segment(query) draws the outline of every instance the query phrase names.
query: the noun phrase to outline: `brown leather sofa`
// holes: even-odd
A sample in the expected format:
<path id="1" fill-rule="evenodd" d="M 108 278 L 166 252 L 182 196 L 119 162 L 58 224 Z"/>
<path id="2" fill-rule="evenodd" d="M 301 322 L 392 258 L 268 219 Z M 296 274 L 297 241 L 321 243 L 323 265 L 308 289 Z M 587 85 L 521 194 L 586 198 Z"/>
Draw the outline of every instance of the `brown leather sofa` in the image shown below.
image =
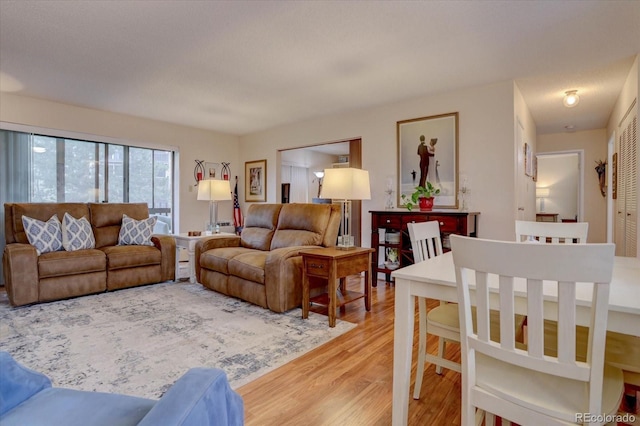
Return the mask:
<path id="1" fill-rule="evenodd" d="M 324 204 L 253 204 L 248 208 L 243 231 L 241 236 L 225 237 L 207 239 L 197 242 L 195 255 L 197 280 L 210 289 L 245 300 L 276 312 L 284 312 L 300 305 L 302 298 L 302 261 L 300 250 L 305 249 L 335 246 L 340 223 L 340 209 L 338 205 Z"/>
<path id="2" fill-rule="evenodd" d="M 117 246 L 123 214 L 137 220 L 149 218 L 147 203 L 6 203 L 5 208 L 5 233 L 6 245 L 3 255 L 3 264 L 5 285 L 10 303 L 15 306 L 55 300 L 135 286 L 173 280 L 175 276 L 175 259 L 176 253 L 175 238 L 156 234 L 152 238 L 153 246 L 131 245 Z M 65 212 L 76 218 L 86 217 L 90 221 L 95 240 L 95 248 L 72 251 L 55 251 L 38 255 L 35 248 L 29 244 L 22 220 L 23 215 L 46 222 L 55 213 L 61 221 Z"/>

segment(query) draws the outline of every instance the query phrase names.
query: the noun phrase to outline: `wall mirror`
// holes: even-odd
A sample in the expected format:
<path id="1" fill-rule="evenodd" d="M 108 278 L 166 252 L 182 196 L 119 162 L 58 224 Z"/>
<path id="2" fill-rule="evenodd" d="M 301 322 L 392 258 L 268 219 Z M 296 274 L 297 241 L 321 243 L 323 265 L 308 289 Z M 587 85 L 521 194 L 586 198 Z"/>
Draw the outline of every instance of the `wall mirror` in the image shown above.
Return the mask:
<path id="1" fill-rule="evenodd" d="M 414 192 L 414 188 L 428 181 L 441 190 L 440 194 L 435 197 L 434 208 L 458 209 L 458 112 L 444 114 L 400 121 L 397 122 L 398 166 L 398 206 L 402 207 L 400 198 L 404 194 L 409 196 Z"/>

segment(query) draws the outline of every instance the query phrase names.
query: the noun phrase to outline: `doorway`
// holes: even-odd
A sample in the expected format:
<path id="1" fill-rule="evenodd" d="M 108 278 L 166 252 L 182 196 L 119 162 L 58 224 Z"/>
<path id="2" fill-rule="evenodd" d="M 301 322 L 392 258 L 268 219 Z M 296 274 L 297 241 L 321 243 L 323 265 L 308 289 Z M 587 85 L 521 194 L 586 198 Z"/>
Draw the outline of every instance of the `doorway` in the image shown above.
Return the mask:
<path id="1" fill-rule="evenodd" d="M 583 151 L 570 151 L 543 153 L 537 154 L 536 205 L 536 211 L 537 217 L 552 217 L 559 222 L 583 222 Z"/>
<path id="2" fill-rule="evenodd" d="M 360 138 L 348 140 L 338 141 L 281 150 L 278 151 L 277 159 L 278 163 L 277 168 L 282 170 L 283 166 L 302 167 L 307 168 L 308 177 L 305 185 L 308 189 L 308 195 L 305 201 L 300 200 L 299 202 L 310 202 L 319 192 L 319 182 L 314 172 L 330 167 L 343 167 L 362 168 L 362 142 Z M 350 232 L 354 238 L 354 242 L 357 246 L 361 246 L 361 228 L 362 202 L 358 200 L 353 200 L 351 205 Z M 284 182 L 282 171 L 278 176 L 277 188 Z M 340 162 L 345 156 L 349 162 Z M 292 194 L 291 202 L 295 202 Z"/>

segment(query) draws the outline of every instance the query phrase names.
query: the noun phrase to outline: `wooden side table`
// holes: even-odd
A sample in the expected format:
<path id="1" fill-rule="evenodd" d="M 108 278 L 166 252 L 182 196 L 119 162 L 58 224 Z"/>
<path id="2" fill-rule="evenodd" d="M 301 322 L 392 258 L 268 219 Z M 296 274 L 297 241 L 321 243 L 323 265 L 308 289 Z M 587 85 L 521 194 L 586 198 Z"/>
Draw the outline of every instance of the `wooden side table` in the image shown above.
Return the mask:
<path id="1" fill-rule="evenodd" d="M 329 327 L 335 327 L 336 319 L 336 310 L 346 304 L 364 297 L 366 310 L 370 312 L 371 306 L 372 278 L 371 273 L 371 254 L 376 250 L 369 248 L 358 248 L 347 250 L 342 250 L 335 248 L 322 248 L 301 251 L 303 262 L 303 287 L 302 318 L 308 318 L 309 308 L 311 302 L 323 305 L 328 307 Z M 328 293 L 310 299 L 310 288 L 309 277 L 318 277 L 328 280 Z M 365 287 L 362 293 L 347 290 L 345 285 L 346 277 L 350 275 L 358 274 L 365 271 Z M 338 288 L 337 284 L 337 278 L 341 280 Z"/>
<path id="2" fill-rule="evenodd" d="M 180 253 L 179 252 L 181 248 L 188 251 L 189 279 L 190 283 L 196 283 L 195 270 L 195 248 L 196 244 L 199 240 L 211 238 L 217 238 L 225 236 L 234 236 L 235 234 L 222 232 L 217 234 L 208 235 L 194 236 L 190 236 L 185 233 L 171 235 L 176 239 L 176 273 L 175 271 L 176 282 L 178 279 L 178 274 Z"/>

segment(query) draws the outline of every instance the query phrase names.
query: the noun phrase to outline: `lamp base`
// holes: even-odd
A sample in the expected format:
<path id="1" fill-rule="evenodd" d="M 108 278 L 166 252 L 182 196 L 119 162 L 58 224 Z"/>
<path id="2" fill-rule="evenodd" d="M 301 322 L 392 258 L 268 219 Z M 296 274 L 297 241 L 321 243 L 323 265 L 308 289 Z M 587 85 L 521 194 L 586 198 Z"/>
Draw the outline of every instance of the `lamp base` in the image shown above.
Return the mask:
<path id="1" fill-rule="evenodd" d="M 340 249 L 345 250 L 355 249 L 356 247 L 354 243 L 354 236 L 347 235 L 343 235 L 338 237 L 338 242 L 336 248 Z"/>

